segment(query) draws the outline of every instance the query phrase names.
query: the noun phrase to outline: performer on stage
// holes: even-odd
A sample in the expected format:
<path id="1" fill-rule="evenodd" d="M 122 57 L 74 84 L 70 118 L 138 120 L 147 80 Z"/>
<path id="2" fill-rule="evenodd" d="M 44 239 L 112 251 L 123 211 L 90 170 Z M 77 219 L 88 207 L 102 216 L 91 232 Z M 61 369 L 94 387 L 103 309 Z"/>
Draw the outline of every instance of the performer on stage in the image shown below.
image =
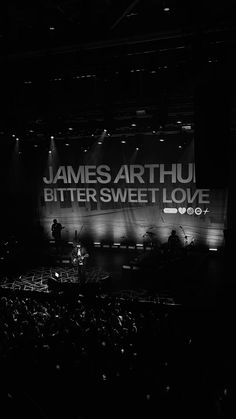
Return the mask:
<path id="1" fill-rule="evenodd" d="M 78 281 L 80 285 L 84 284 L 86 280 L 86 269 L 88 265 L 89 254 L 85 246 L 83 246 L 79 241 L 79 243 L 75 245 L 72 251 L 72 263 L 73 265 L 78 267 Z"/>
<path id="2" fill-rule="evenodd" d="M 177 234 L 176 235 L 176 230 L 172 230 L 171 234 L 168 239 L 168 251 L 169 251 L 171 255 L 176 255 L 178 252 L 180 248 L 180 240 Z"/>
<path id="3" fill-rule="evenodd" d="M 54 219 L 51 228 L 53 238 L 55 239 L 56 253 L 59 254 L 61 253 L 61 230 L 65 228 L 61 225 L 61 224 L 57 222 L 57 219 Z"/>

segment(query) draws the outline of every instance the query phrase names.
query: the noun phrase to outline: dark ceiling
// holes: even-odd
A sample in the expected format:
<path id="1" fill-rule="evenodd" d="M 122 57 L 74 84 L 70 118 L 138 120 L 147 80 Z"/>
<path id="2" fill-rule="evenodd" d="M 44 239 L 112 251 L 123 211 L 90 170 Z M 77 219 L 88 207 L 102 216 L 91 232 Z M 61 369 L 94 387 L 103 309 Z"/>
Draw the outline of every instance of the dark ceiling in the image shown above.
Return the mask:
<path id="1" fill-rule="evenodd" d="M 160 34 L 175 33 L 181 35 L 195 31 L 230 31 L 234 25 L 233 1 L 203 0 L 118 0 L 57 0 L 15 1 L 9 0 L 8 5 L 8 14 L 9 22 L 6 32 L 9 41 L 8 48 L 9 53 L 17 53 L 24 51 L 62 47 L 92 42 L 92 43 L 118 41 L 122 38 L 126 39 L 139 38 Z"/>
<path id="2" fill-rule="evenodd" d="M 1 63 L 6 72 L 2 80 L 2 106 L 0 131 L 9 135 L 15 133 L 29 139 L 36 135 L 41 136 L 52 133 L 61 138 L 70 136 L 74 138 L 99 133 L 106 127 L 113 136 L 126 135 L 163 130 L 174 135 L 180 131 L 179 121 L 193 129 L 194 125 L 194 97 L 199 85 L 211 83 L 223 86 L 230 91 L 230 81 L 234 79 L 235 37 L 235 22 L 233 10 L 233 1 L 147 0 L 57 0 L 15 1 L 9 0 L 7 26 L 1 25 L 0 42 L 2 48 Z"/>

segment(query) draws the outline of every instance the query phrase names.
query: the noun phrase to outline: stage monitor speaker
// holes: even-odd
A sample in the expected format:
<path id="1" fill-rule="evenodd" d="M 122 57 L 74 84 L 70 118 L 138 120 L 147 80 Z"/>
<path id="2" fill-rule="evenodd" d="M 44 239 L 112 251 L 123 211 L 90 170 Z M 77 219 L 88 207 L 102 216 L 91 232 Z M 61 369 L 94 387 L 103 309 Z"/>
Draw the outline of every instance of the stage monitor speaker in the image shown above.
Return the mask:
<path id="1" fill-rule="evenodd" d="M 213 77 L 212 79 L 208 78 L 199 84 L 196 88 L 194 101 L 195 129 L 194 143 L 196 176 L 196 186 L 199 188 L 223 188 L 227 186 L 228 182 L 229 156 L 230 119 L 230 92 L 229 85 L 226 81 L 219 80 Z"/>

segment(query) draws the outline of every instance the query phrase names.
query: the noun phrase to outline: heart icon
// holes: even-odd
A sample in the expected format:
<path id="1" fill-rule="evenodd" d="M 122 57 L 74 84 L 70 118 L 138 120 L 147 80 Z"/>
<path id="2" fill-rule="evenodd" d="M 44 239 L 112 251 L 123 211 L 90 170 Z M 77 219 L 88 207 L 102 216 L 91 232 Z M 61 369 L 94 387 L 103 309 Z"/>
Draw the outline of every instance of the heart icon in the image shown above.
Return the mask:
<path id="1" fill-rule="evenodd" d="M 180 214 L 184 214 L 186 212 L 186 208 L 184 207 L 179 207 L 178 210 Z"/>

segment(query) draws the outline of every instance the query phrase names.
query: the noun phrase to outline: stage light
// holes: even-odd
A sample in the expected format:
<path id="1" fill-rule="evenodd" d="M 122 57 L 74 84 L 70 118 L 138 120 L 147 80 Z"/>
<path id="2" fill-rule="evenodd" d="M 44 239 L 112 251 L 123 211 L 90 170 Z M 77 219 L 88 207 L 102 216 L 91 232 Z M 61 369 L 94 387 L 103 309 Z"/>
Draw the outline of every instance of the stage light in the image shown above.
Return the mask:
<path id="1" fill-rule="evenodd" d="M 111 247 L 114 248 L 116 248 L 120 246 L 120 243 L 113 243 Z"/>
<path id="2" fill-rule="evenodd" d="M 141 116 L 146 115 L 146 110 L 144 109 L 138 109 L 140 110 L 136 110 L 136 115 Z"/>
<path id="3" fill-rule="evenodd" d="M 124 144 L 127 142 L 124 140 L 122 140 L 121 143 Z"/>
<path id="4" fill-rule="evenodd" d="M 156 131 L 154 130 L 151 132 L 154 134 L 156 134 Z"/>
<path id="5" fill-rule="evenodd" d="M 103 143 L 100 141 L 98 141 L 98 144 L 101 145 Z"/>
<path id="6" fill-rule="evenodd" d="M 182 121 L 178 120 L 177 123 L 178 124 L 182 124 Z"/>
<path id="7" fill-rule="evenodd" d="M 16 141 L 19 141 L 19 138 L 17 136 Z"/>
<path id="8" fill-rule="evenodd" d="M 182 130 L 187 130 L 185 131 L 190 130 L 192 129 L 190 128 L 192 128 L 190 124 L 185 124 L 187 125 L 182 125 Z"/>
<path id="9" fill-rule="evenodd" d="M 50 136 L 50 139 L 53 140 L 54 138 L 54 136 Z"/>
<path id="10" fill-rule="evenodd" d="M 94 246 L 96 247 L 100 247 L 101 246 L 101 242 L 94 242 Z"/>
<path id="11" fill-rule="evenodd" d="M 180 145 L 177 147 L 180 149 L 182 149 L 182 146 Z"/>
<path id="12" fill-rule="evenodd" d="M 52 152 L 53 151 L 49 150 L 49 154 L 52 154 Z"/>
<path id="13" fill-rule="evenodd" d="M 134 123 L 131 124 L 132 127 L 136 127 L 136 124 Z"/>
<path id="14" fill-rule="evenodd" d="M 104 132 L 107 132 L 106 128 L 105 130 L 104 128 Z"/>
<path id="15" fill-rule="evenodd" d="M 209 251 L 217 251 L 219 249 L 215 248 L 209 248 Z"/>
<path id="16" fill-rule="evenodd" d="M 164 7 L 163 11 L 164 10 L 166 12 L 170 11 L 170 8 L 168 7 Z"/>
<path id="17" fill-rule="evenodd" d="M 159 141 L 162 142 L 166 141 L 165 140 L 161 138 Z"/>
<path id="18" fill-rule="evenodd" d="M 137 152 L 139 149 L 139 147 L 136 147 Z"/>
<path id="19" fill-rule="evenodd" d="M 86 149 L 84 149 L 85 154 L 88 150 Z"/>
<path id="20" fill-rule="evenodd" d="M 68 128 L 69 131 L 73 131 L 73 128 L 71 127 Z"/>
<path id="21" fill-rule="evenodd" d="M 15 138 L 16 137 L 15 134 L 12 134 L 12 137 Z"/>

